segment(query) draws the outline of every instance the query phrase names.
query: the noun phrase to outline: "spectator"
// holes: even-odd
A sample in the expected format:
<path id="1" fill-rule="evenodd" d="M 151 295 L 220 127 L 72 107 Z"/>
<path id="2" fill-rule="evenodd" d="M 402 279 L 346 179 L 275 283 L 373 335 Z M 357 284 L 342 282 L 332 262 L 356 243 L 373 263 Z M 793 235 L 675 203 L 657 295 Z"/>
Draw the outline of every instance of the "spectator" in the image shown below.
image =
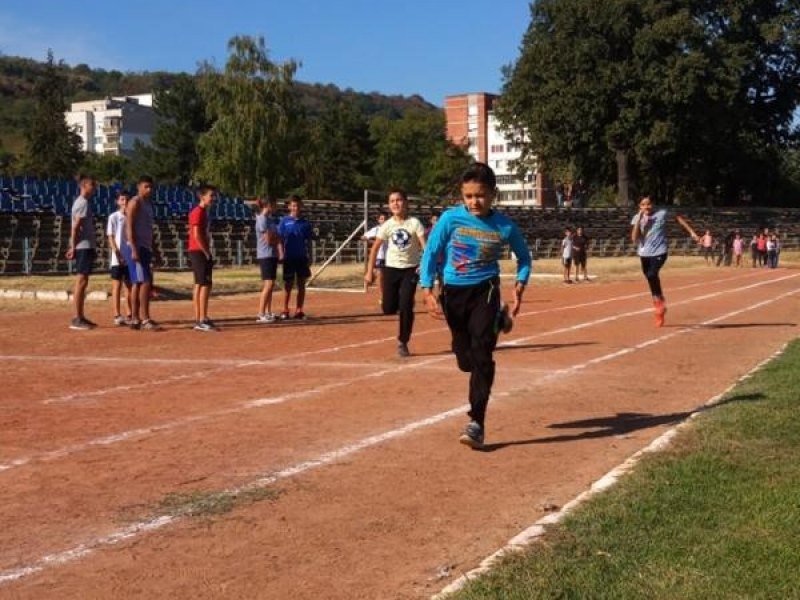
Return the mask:
<path id="1" fill-rule="evenodd" d="M 95 328 L 96 324 L 85 317 L 84 307 L 89 278 L 93 270 L 96 244 L 94 218 L 91 201 L 96 191 L 96 182 L 93 177 L 86 175 L 81 175 L 79 179 L 79 186 L 80 194 L 75 200 L 72 207 L 70 237 L 70 244 L 66 254 L 66 259 L 75 260 L 76 277 L 73 296 L 75 315 L 69 327 L 74 330 L 87 330 Z"/>

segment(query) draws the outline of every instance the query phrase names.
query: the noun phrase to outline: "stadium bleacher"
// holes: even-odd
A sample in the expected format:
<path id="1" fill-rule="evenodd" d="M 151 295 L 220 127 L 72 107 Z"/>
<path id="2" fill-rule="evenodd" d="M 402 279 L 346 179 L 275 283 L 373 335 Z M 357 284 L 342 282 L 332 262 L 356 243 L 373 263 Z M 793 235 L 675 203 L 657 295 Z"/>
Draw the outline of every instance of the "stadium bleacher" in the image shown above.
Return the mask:
<path id="1" fill-rule="evenodd" d="M 71 203 L 78 193 L 77 181 L 0 176 L 0 274 L 69 272 L 70 264 L 64 257 L 69 239 Z M 615 208 L 552 208 L 505 206 L 499 208 L 517 222 L 538 258 L 557 257 L 565 227 L 582 225 L 593 242 L 590 252 L 593 256 L 623 256 L 636 254 L 629 240 L 631 210 Z M 783 248 L 800 249 L 800 209 L 774 208 L 682 208 L 682 212 L 698 231 L 709 229 L 717 235 L 739 229 L 747 239 L 758 228 L 768 227 L 781 233 Z M 187 216 L 194 203 L 193 190 L 178 186 L 156 186 L 153 199 L 156 218 L 154 241 L 158 268 L 172 270 L 188 269 L 185 246 L 188 234 Z M 217 262 L 220 266 L 255 264 L 254 218 L 250 206 L 240 199 L 220 194 L 212 209 L 212 240 Z M 324 260 L 364 219 L 364 204 L 309 199 L 304 205 L 305 216 L 315 226 L 315 259 Z M 93 200 L 98 248 L 105 248 L 105 220 L 115 209 L 115 195 L 120 185 L 100 185 Z M 668 232 L 672 253 L 691 254 L 699 249 L 673 221 Z M 442 211 L 446 206 L 412 199 L 410 212 L 427 224 L 433 211 Z M 363 256 L 357 237 L 347 250 L 352 261 Z M 98 252 L 96 269 L 107 269 L 107 252 Z M 371 205 L 370 219 L 380 206 Z"/>

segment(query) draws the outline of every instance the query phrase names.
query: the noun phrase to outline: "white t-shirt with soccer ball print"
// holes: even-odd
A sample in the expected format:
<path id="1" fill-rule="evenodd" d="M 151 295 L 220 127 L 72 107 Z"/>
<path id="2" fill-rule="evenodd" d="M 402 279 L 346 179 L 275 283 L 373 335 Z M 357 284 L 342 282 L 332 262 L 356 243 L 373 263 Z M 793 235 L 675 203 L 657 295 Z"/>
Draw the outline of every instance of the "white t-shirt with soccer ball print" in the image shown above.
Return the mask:
<path id="1" fill-rule="evenodd" d="M 388 246 L 386 254 L 386 266 L 392 268 L 407 268 L 419 266 L 422 249 L 420 238 L 424 236 L 424 228 L 418 218 L 412 217 L 401 220 L 391 217 L 383 224 L 378 232 L 378 238 L 388 242 Z"/>

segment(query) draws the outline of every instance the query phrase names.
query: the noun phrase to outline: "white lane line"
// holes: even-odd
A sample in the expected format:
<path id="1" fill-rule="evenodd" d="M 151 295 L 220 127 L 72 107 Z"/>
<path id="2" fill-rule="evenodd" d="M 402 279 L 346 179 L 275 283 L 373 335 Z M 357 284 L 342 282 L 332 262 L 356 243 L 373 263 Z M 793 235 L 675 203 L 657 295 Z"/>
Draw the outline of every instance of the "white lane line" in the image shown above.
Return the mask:
<path id="1" fill-rule="evenodd" d="M 364 450 L 407 435 L 464 413 L 464 406 L 454 408 L 379 434 L 374 435 L 280 470 L 262 475 L 243 486 L 222 492 L 234 496 L 244 491 L 268 486 L 280 480 L 296 476 L 313 469 L 331 464 Z M 178 515 L 144 520 L 105 536 L 90 539 L 64 551 L 44 556 L 30 564 L 0 572 L 0 584 L 9 583 L 40 572 L 49 567 L 63 565 L 85 557 L 101 548 L 111 546 L 145 533 L 157 530 L 183 519 Z M 696 331 L 698 327 L 706 326 L 774 303 L 800 292 L 800 290 L 793 290 L 708 320 L 696 325 L 683 328 L 625 350 L 608 354 L 552 373 L 550 378 L 572 373 L 653 345 L 685 333 Z M 521 385 L 493 396 L 493 398 L 505 397 L 529 387 L 531 382 Z"/>
<path id="2" fill-rule="evenodd" d="M 36 462 L 48 462 L 98 447 L 107 446 L 133 439 L 138 439 L 154 434 L 169 431 L 222 417 L 240 413 L 250 410 L 295 400 L 306 399 L 334 389 L 345 387 L 364 380 L 402 371 L 427 366 L 451 359 L 449 353 L 421 361 L 411 361 L 405 364 L 370 372 L 366 374 L 311 388 L 307 390 L 246 401 L 232 407 L 211 412 L 183 417 L 157 425 L 120 432 L 53 450 L 36 453 L 13 459 L 6 459 L 5 463 L 0 463 L 0 474 Z M 518 339 L 506 344 L 513 345 L 558 333 L 566 333 L 617 320 L 621 318 L 651 312 L 651 310 L 640 310 L 580 323 L 572 326 L 544 332 Z M 729 291 L 736 292 L 782 280 L 800 276 L 800 274 L 762 282 Z M 697 299 L 709 299 L 728 292 L 717 292 L 699 297 Z M 626 354 L 625 349 L 613 354 Z M 690 303 L 697 300 L 686 300 L 681 303 Z M 644 345 L 652 344 L 651 340 Z M 556 370 L 553 375 L 561 372 Z"/>
<path id="3" fill-rule="evenodd" d="M 148 381 L 136 384 L 120 385 L 86 392 L 81 392 L 48 398 L 40 403 L 47 405 L 61 403 L 86 401 L 94 398 L 122 392 L 127 392 L 146 388 L 153 386 L 153 381 Z M 185 380 L 192 380 L 193 382 L 223 371 L 253 366 L 258 363 L 249 362 L 227 366 L 219 367 L 203 371 L 194 370 L 189 373 L 160 378 L 156 381 L 159 385 L 177 382 Z"/>
<path id="4" fill-rule="evenodd" d="M 48 462 L 97 447 L 108 446 L 128 440 L 142 438 L 152 434 L 165 432 L 221 417 L 232 415 L 263 407 L 312 397 L 331 390 L 348 386 L 361 381 L 427 365 L 450 357 L 436 357 L 425 361 L 411 362 L 379 370 L 374 370 L 362 375 L 346 379 L 340 379 L 332 383 L 318 386 L 306 390 L 246 401 L 226 409 L 222 409 L 208 413 L 187 416 L 152 426 L 128 430 L 60 448 L 55 450 L 36 453 L 10 460 L 0 464 L 0 474 L 36 462 Z"/>
<path id="5" fill-rule="evenodd" d="M 284 356 L 274 359 L 257 360 L 251 359 L 178 359 L 135 357 L 81 356 L 71 355 L 67 356 L 11 355 L 0 355 L 0 360 L 16 361 L 100 363 L 129 363 L 134 360 L 137 364 L 164 365 L 214 365 L 235 367 L 245 365 L 270 366 L 280 363 L 290 362 L 317 354 L 330 353 L 393 341 L 396 337 L 392 336 L 360 341 L 356 343 L 313 350 Z M 650 296 L 645 292 L 629 294 L 582 303 L 553 307 L 520 313 L 520 316 L 531 316 L 571 310 L 614 303 L 639 297 Z M 753 272 L 745 275 L 741 275 L 672 288 L 671 293 L 686 290 L 753 277 Z M 414 333 L 415 337 L 445 331 L 447 327 L 437 327 L 433 329 Z M 382 316 L 376 313 L 375 317 Z"/>

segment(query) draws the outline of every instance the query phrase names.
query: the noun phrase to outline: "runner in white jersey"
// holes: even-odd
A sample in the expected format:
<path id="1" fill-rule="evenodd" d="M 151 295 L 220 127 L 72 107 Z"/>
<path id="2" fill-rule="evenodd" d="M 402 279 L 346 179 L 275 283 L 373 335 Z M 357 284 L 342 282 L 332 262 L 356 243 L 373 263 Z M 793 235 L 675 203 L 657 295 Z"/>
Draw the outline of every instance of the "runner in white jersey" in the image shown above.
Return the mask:
<path id="1" fill-rule="evenodd" d="M 125 190 L 119 190 L 117 194 L 117 204 L 118 210 L 110 215 L 107 222 L 106 233 L 109 249 L 110 274 L 112 281 L 112 306 L 114 313 L 114 324 L 118 326 L 129 325 L 132 313 L 131 308 L 131 282 L 127 264 L 122 250 L 127 245 L 126 224 L 126 208 L 131 195 Z M 125 284 L 127 309 L 124 317 L 121 311 L 121 288 Z"/>

